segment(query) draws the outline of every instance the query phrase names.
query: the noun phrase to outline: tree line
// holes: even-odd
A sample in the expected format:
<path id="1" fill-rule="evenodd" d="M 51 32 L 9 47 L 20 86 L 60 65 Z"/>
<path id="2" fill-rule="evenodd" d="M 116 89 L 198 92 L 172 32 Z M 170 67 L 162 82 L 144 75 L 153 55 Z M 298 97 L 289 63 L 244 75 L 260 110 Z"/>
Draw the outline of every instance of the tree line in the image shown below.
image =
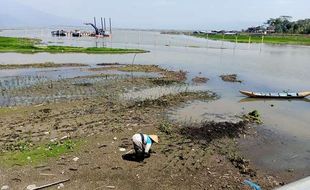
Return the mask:
<path id="1" fill-rule="evenodd" d="M 296 34 L 310 34 L 310 19 L 304 19 L 295 21 L 291 21 L 293 17 L 289 16 L 281 16 L 277 18 L 271 18 L 265 23 L 268 27 L 273 29 L 275 33 L 279 33 Z"/>

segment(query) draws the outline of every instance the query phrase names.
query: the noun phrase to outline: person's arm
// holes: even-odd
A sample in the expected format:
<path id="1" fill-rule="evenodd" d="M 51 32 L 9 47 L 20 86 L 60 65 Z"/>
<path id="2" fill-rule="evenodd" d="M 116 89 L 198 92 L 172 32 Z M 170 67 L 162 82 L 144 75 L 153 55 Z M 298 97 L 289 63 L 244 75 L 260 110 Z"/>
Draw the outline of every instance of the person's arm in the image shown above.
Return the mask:
<path id="1" fill-rule="evenodd" d="M 149 151 L 151 147 L 152 143 L 147 143 L 145 147 L 145 153 L 149 153 Z"/>
<path id="2" fill-rule="evenodd" d="M 145 153 L 147 153 L 148 154 L 152 144 L 152 141 L 148 135 L 147 138 L 145 148 Z"/>

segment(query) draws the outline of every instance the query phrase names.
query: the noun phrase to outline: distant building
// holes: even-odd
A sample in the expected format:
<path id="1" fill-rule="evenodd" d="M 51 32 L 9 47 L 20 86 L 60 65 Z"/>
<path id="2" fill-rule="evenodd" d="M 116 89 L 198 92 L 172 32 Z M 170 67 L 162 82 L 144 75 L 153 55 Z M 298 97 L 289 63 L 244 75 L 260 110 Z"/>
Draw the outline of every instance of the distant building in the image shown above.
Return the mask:
<path id="1" fill-rule="evenodd" d="M 255 27 L 249 27 L 245 32 L 256 34 L 266 34 L 266 28 L 262 26 L 257 26 Z"/>
<path id="2" fill-rule="evenodd" d="M 275 26 L 268 26 L 266 30 L 266 31 L 268 34 L 273 33 L 275 33 Z"/>
<path id="3" fill-rule="evenodd" d="M 193 34 L 206 34 L 213 35 L 217 34 L 230 35 L 235 35 L 239 33 L 238 31 L 227 31 L 223 30 L 217 31 L 218 30 L 214 30 L 210 31 L 194 31 Z"/>

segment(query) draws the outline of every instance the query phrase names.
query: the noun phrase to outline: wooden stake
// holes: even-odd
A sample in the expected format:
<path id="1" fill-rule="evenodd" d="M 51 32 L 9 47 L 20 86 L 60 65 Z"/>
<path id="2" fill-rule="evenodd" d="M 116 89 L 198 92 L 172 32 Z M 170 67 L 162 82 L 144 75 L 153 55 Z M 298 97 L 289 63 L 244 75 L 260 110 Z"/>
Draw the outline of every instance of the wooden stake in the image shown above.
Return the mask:
<path id="1" fill-rule="evenodd" d="M 64 179 L 66 180 L 62 180 L 55 182 L 51 183 L 37 187 L 36 187 L 31 190 L 37 190 L 45 188 L 56 185 L 62 183 L 69 181 L 71 179 Z"/>

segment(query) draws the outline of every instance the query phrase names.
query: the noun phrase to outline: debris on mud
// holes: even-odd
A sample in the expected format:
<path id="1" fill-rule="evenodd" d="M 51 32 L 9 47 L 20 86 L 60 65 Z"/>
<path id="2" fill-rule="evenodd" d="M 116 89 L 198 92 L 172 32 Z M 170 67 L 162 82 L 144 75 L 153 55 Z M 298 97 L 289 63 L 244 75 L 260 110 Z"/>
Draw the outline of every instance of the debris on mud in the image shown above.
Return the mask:
<path id="1" fill-rule="evenodd" d="M 248 132 L 250 123 L 246 120 L 240 121 L 236 123 L 228 122 L 205 122 L 201 124 L 197 124 L 193 126 L 189 126 L 181 128 L 180 131 L 183 136 L 197 142 L 202 146 L 209 147 L 216 147 L 215 149 L 219 153 L 226 157 L 240 172 L 242 174 L 248 175 L 252 177 L 256 176 L 256 171 L 250 167 L 249 160 L 244 159 L 243 157 L 239 155 L 234 141 L 232 140 L 238 138 L 243 134 L 245 134 Z"/>
<path id="2" fill-rule="evenodd" d="M 150 78 L 149 80 L 152 84 L 160 86 L 164 86 L 176 84 L 180 83 L 180 81 L 176 80 L 165 79 L 161 78 Z"/>
<path id="3" fill-rule="evenodd" d="M 252 123 L 262 124 L 263 122 L 259 113 L 257 110 L 253 110 L 255 111 L 250 112 L 242 117 L 244 118 L 244 119 Z"/>
<path id="4" fill-rule="evenodd" d="M 209 143 L 214 140 L 224 138 L 226 137 L 231 138 L 235 138 L 239 137 L 239 135 L 244 133 L 247 129 L 247 122 L 243 121 L 237 122 L 238 123 L 224 122 L 211 122 L 207 121 L 199 125 L 185 127 L 180 130 L 181 134 L 182 134 L 188 138 L 203 142 Z"/>
<path id="5" fill-rule="evenodd" d="M 206 77 L 201 77 L 197 76 L 193 78 L 192 81 L 192 82 L 197 83 L 208 83 L 206 82 L 210 79 Z"/>
<path id="6" fill-rule="evenodd" d="M 234 155 L 232 157 L 232 154 L 229 158 L 229 159 L 236 168 L 238 168 L 241 174 L 249 175 L 251 177 L 255 177 L 256 175 L 256 171 L 251 168 L 250 168 L 249 164 L 250 166 L 250 161 L 245 159 L 244 158 L 240 156 Z"/>
<path id="7" fill-rule="evenodd" d="M 226 75 L 220 75 L 221 79 L 226 82 L 237 82 L 242 83 L 242 80 L 240 80 L 237 78 L 237 74 L 230 74 Z"/>
<path id="8" fill-rule="evenodd" d="M 108 66 L 121 65 L 120 63 L 116 62 L 114 63 L 101 63 L 95 64 L 98 66 Z"/>

